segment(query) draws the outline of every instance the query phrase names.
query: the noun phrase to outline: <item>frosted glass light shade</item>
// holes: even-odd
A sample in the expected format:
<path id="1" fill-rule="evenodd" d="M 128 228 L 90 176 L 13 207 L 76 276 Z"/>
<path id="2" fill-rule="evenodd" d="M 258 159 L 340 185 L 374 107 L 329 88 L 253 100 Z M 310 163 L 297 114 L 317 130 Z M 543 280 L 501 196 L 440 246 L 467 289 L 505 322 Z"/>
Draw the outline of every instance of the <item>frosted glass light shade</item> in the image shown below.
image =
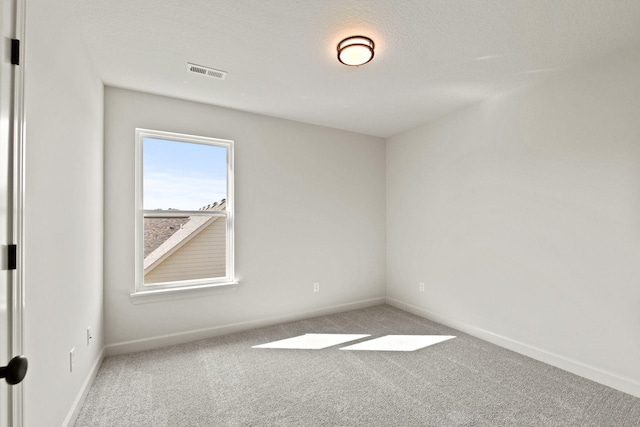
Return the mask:
<path id="1" fill-rule="evenodd" d="M 371 61 L 374 55 L 374 49 L 375 45 L 373 41 L 367 37 L 361 36 L 355 36 L 344 39 L 337 45 L 338 54 L 338 60 L 342 63 L 349 66 L 357 66 L 365 64 Z"/>

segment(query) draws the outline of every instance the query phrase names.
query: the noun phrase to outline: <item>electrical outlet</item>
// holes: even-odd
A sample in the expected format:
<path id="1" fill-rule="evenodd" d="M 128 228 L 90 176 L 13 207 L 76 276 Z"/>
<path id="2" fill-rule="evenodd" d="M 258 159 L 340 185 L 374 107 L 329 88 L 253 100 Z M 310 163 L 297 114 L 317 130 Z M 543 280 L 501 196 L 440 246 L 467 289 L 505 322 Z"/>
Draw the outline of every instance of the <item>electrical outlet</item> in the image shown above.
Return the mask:
<path id="1" fill-rule="evenodd" d="M 70 364 L 69 366 L 70 370 L 70 372 L 73 372 L 74 366 L 74 357 L 75 347 L 71 349 L 69 354 L 70 358 L 69 360 Z"/>
<path id="2" fill-rule="evenodd" d="M 91 332 L 91 328 L 89 326 L 86 331 L 86 340 L 87 346 L 90 345 L 90 342 L 92 338 Z"/>
<path id="3" fill-rule="evenodd" d="M 319 292 L 320 286 L 321 285 L 317 282 L 313 284 L 313 292 Z"/>
<path id="4" fill-rule="evenodd" d="M 425 284 L 424 282 L 420 282 L 418 287 L 420 292 L 425 292 Z"/>

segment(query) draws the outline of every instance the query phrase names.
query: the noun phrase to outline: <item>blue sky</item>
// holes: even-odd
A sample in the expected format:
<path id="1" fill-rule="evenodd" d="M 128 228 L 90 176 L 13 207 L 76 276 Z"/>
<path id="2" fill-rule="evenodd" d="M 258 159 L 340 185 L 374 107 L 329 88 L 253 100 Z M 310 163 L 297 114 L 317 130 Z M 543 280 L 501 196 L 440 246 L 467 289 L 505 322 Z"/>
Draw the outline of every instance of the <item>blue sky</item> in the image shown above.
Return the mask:
<path id="1" fill-rule="evenodd" d="M 220 200 L 226 197 L 226 148 L 211 145 L 170 141 L 151 138 L 143 138 L 143 209 L 170 209 L 197 210 L 204 206 Z"/>

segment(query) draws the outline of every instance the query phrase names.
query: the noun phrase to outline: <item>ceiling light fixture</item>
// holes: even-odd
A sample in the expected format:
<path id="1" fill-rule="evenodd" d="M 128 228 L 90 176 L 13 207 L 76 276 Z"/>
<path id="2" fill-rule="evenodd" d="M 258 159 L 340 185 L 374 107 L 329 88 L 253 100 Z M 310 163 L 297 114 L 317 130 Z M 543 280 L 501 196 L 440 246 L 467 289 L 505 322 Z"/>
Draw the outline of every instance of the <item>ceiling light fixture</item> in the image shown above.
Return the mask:
<path id="1" fill-rule="evenodd" d="M 349 66 L 356 66 L 363 65 L 371 61 L 374 56 L 374 50 L 375 44 L 370 38 L 362 36 L 352 36 L 341 41 L 337 46 L 338 54 L 337 53 L 338 59 L 342 64 Z"/>

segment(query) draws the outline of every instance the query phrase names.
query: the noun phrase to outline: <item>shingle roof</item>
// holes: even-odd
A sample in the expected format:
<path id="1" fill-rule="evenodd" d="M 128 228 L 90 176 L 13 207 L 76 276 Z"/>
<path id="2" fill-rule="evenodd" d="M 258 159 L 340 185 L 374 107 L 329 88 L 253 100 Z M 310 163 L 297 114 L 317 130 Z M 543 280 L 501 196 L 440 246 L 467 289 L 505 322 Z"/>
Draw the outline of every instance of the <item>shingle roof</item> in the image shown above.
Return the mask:
<path id="1" fill-rule="evenodd" d="M 186 217 L 174 217 L 170 218 L 164 217 L 144 217 L 144 257 L 146 258 L 150 254 L 177 231 L 181 229 L 184 224 L 189 221 L 189 217 L 185 216 Z"/>

